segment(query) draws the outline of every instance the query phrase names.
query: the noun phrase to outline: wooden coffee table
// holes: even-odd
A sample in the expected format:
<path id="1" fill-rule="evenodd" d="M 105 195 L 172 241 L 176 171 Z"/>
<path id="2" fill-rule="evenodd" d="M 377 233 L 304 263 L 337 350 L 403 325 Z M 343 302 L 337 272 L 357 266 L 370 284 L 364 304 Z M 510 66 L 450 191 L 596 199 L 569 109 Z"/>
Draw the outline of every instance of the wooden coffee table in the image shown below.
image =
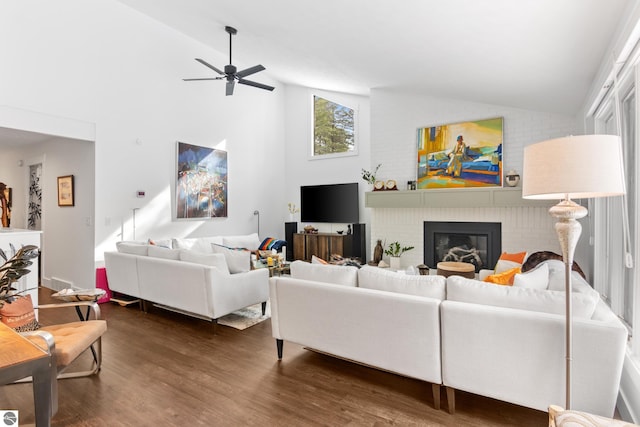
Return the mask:
<path id="1" fill-rule="evenodd" d="M 475 267 L 472 263 L 456 262 L 447 262 L 439 262 L 437 265 L 437 274 L 446 277 L 454 275 L 457 275 L 472 279 L 475 278 Z"/>

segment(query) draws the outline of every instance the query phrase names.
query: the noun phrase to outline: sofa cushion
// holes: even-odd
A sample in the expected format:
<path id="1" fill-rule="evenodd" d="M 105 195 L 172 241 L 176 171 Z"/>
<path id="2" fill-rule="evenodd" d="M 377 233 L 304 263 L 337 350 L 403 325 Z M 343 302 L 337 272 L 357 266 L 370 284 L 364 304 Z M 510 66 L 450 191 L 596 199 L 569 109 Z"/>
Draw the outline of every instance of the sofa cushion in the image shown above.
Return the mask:
<path id="1" fill-rule="evenodd" d="M 519 309 L 556 314 L 565 314 L 565 293 L 556 291 L 534 289 L 518 287 L 496 286 L 492 284 L 456 276 L 449 276 L 447 280 L 446 288 L 447 300 Z M 573 316 L 577 318 L 591 319 L 599 298 L 597 291 L 592 293 L 572 293 Z"/>
<path id="2" fill-rule="evenodd" d="M 180 249 L 170 249 L 162 246 L 148 245 L 148 256 L 153 257 L 174 260 L 180 260 Z"/>
<path id="3" fill-rule="evenodd" d="M 221 271 L 228 274 L 229 273 L 229 269 L 227 265 L 226 260 L 224 255 L 220 253 L 213 253 L 209 254 L 191 250 L 180 250 L 180 258 L 182 261 L 205 265 L 215 267 Z"/>
<path id="4" fill-rule="evenodd" d="M 149 245 L 145 242 L 132 242 L 122 241 L 116 243 L 116 247 L 118 252 L 130 254 L 135 255 L 141 255 L 146 256 L 148 253 L 148 249 Z"/>
<path id="5" fill-rule="evenodd" d="M 298 279 L 315 281 L 335 284 L 355 287 L 358 286 L 358 267 L 348 266 L 313 264 L 303 261 L 293 261 L 290 266 L 291 276 Z"/>
<path id="6" fill-rule="evenodd" d="M 231 248 L 242 248 L 247 249 L 251 251 L 257 251 L 261 243 L 257 233 L 253 233 L 248 235 L 234 236 L 222 236 L 222 245 Z"/>
<path id="7" fill-rule="evenodd" d="M 229 271 L 232 274 L 246 272 L 250 271 L 251 265 L 251 252 L 247 250 L 231 248 L 215 244 L 211 244 L 212 250 L 215 253 L 224 255 L 225 260 Z"/>
<path id="8" fill-rule="evenodd" d="M 211 237 L 183 238 L 172 238 L 172 247 L 175 249 L 189 249 L 204 253 L 213 253 L 211 246 L 212 243 L 222 245 L 222 237 L 218 236 L 213 236 Z"/>
<path id="9" fill-rule="evenodd" d="M 409 275 L 381 268 L 370 266 L 365 266 L 358 270 L 358 286 L 364 288 L 374 289 L 398 293 L 434 298 L 440 300 L 445 299 L 445 283 L 446 279 L 442 276 L 432 275 Z"/>
<path id="10" fill-rule="evenodd" d="M 544 264 L 548 265 L 549 271 L 549 277 L 548 290 L 565 291 L 565 265 L 563 261 L 550 259 L 543 262 Z M 578 292 L 591 292 L 593 289 L 578 271 L 572 270 L 571 272 L 572 290 Z"/>
<path id="11" fill-rule="evenodd" d="M 538 265 L 532 270 L 515 275 L 513 285 L 515 287 L 520 287 L 543 290 L 547 289 L 549 281 L 549 271 L 548 264 L 543 263 Z"/>

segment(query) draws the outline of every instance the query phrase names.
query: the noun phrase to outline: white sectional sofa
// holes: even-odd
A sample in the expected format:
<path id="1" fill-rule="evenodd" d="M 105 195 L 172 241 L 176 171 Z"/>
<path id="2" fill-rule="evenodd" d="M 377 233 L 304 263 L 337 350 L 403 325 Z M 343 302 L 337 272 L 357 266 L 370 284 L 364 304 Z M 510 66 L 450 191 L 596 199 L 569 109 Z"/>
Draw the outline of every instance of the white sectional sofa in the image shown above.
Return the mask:
<path id="1" fill-rule="evenodd" d="M 439 384 L 446 385 L 449 411 L 454 413 L 456 389 L 493 398 L 544 411 L 552 404 L 564 404 L 565 324 L 563 283 L 564 264 L 558 261 L 545 261 L 544 267 L 528 273 L 519 280 L 521 287 L 502 286 L 454 276 L 409 276 L 373 267 L 364 267 L 356 272 L 346 271 L 341 278 L 336 270 L 350 268 L 304 264 L 292 263 L 292 278 L 274 278 L 270 280 L 273 335 L 277 342 L 279 359 L 283 357 L 283 341 L 290 341 L 337 356 L 432 383 L 435 407 L 439 406 Z M 613 415 L 618 391 L 628 332 L 624 326 L 583 279 L 574 273 L 573 371 L 572 408 L 608 417 Z"/>
<path id="2" fill-rule="evenodd" d="M 218 318 L 242 308 L 259 303 L 263 303 L 263 312 L 269 295 L 268 285 L 269 273 L 267 269 L 251 270 L 250 252 L 216 247 L 211 243 L 237 248 L 246 248 L 254 251 L 260 243 L 256 234 L 252 235 L 186 239 L 173 239 L 170 244 L 166 241 L 146 242 L 122 242 L 117 245 L 118 251 L 105 252 L 105 263 L 109 287 L 112 291 L 138 298 L 157 305 L 193 316 L 210 320 L 215 324 Z"/>
<path id="3" fill-rule="evenodd" d="M 283 357 L 283 341 L 289 341 L 356 362 L 432 383 L 434 406 L 439 409 L 440 403 L 441 366 L 440 357 L 440 323 L 439 306 L 444 294 L 445 279 L 440 276 L 399 276 L 394 273 L 374 268 L 363 268 L 359 270 L 355 267 L 307 264 L 301 261 L 294 261 L 291 266 L 292 277 L 275 277 L 270 280 L 270 294 L 272 331 L 277 343 L 279 360 Z M 395 287 L 422 288 L 422 296 L 379 290 L 392 281 Z M 317 282 L 299 277 L 317 277 Z M 396 276 L 396 281 L 390 280 L 386 273 Z M 321 280 L 328 280 L 334 283 L 326 283 Z"/>

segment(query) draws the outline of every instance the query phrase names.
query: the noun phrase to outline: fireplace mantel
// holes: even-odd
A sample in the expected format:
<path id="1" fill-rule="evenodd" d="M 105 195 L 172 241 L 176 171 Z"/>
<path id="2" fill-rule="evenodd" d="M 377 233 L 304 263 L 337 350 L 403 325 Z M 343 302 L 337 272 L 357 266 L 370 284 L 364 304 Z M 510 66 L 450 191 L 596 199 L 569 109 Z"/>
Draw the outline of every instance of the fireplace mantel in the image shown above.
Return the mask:
<path id="1" fill-rule="evenodd" d="M 505 188 L 468 188 L 400 191 L 375 191 L 365 193 L 365 207 L 374 208 L 462 208 L 485 207 L 550 207 L 554 204 L 552 200 L 538 200 L 522 199 L 522 187 Z"/>

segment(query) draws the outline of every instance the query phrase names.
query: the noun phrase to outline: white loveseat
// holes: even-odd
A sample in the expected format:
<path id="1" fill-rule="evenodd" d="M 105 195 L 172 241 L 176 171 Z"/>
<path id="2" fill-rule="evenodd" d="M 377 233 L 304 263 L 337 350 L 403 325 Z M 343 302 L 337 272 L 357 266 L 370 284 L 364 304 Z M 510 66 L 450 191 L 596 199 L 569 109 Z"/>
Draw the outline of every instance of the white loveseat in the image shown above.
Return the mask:
<path id="1" fill-rule="evenodd" d="M 354 267 L 309 264 L 297 260 L 291 264 L 292 277 L 275 277 L 270 280 L 270 293 L 272 332 L 277 344 L 279 360 L 283 358 L 283 340 L 303 345 L 319 351 L 374 367 L 432 383 L 434 406 L 439 409 L 440 403 L 441 365 L 439 305 L 444 296 L 445 279 L 440 276 L 405 276 L 373 267 L 365 267 L 359 270 Z M 315 276 L 317 281 L 305 280 Z"/>
<path id="2" fill-rule="evenodd" d="M 433 383 L 434 405 L 439 406 L 439 384 L 446 385 L 449 411 L 455 412 L 455 389 L 493 398 L 544 411 L 551 405 L 564 402 L 565 327 L 563 262 L 550 260 L 520 278 L 521 287 L 502 286 L 456 276 L 445 277 L 437 276 L 408 276 L 369 266 L 339 276 L 339 267 L 292 263 L 292 278 L 273 278 L 270 282 L 273 335 L 278 345 L 278 357 L 282 359 L 284 339 L 337 356 Z M 578 274 L 573 274 L 573 367 L 572 408 L 608 417 L 614 413 L 626 345 L 627 330 L 596 293 Z"/>
<path id="3" fill-rule="evenodd" d="M 105 252 L 105 264 L 109 286 L 112 291 L 135 297 L 154 304 L 189 315 L 213 321 L 214 326 L 218 318 L 242 308 L 262 302 L 264 311 L 268 297 L 268 283 L 269 273 L 267 269 L 250 270 L 250 252 L 228 250 L 220 247 L 220 253 L 215 253 L 212 243 L 234 247 L 248 247 L 253 250 L 259 243 L 257 235 L 241 236 L 214 237 L 187 239 L 173 239 L 169 248 L 146 242 L 126 242 L 118 244 L 118 251 Z"/>

